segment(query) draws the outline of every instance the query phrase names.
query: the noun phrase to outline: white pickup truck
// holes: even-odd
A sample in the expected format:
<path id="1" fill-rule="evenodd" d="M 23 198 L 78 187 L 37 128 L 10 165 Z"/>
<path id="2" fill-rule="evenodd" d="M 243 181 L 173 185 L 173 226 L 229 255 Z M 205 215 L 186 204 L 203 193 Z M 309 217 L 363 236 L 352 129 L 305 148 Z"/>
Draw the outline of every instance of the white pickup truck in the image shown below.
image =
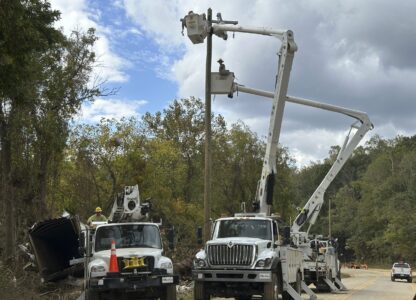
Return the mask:
<path id="1" fill-rule="evenodd" d="M 394 263 L 391 270 L 391 280 L 394 281 L 396 280 L 394 279 L 406 279 L 410 284 L 412 281 L 412 271 L 410 265 L 407 263 L 400 262 L 398 263 Z"/>

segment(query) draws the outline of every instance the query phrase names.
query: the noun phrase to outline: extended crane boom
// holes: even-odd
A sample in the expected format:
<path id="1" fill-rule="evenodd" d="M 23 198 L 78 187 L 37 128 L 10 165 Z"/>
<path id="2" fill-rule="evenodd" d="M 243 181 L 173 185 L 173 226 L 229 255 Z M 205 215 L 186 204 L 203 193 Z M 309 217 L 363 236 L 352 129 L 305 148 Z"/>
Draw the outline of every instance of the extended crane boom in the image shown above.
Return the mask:
<path id="1" fill-rule="evenodd" d="M 373 126 L 368 117 L 365 113 L 331 105 L 321 105 L 320 108 L 344 114 L 352 117 L 358 120 L 352 124 L 350 129 L 340 150 L 334 163 L 318 187 L 314 192 L 293 222 L 292 228 L 292 232 L 299 232 L 300 229 L 308 220 L 309 224 L 307 235 L 311 227 L 315 223 L 324 202 L 324 194 L 332 181 L 342 168 L 348 159 L 352 154 L 354 149 L 359 143 L 367 132 L 373 128 Z M 353 129 L 356 129 L 355 133 L 352 136 Z M 296 98 L 293 100 L 306 100 L 297 98 Z"/>
<path id="2" fill-rule="evenodd" d="M 324 200 L 324 194 L 329 185 L 342 168 L 345 163 L 351 155 L 355 148 L 367 132 L 374 127 L 366 113 L 338 106 L 292 96 L 287 96 L 285 101 L 339 113 L 355 118 L 357 121 L 353 123 L 335 162 L 321 183 L 312 195 L 300 213 L 296 218 L 292 226 L 292 232 L 299 232 L 299 230 L 307 220 L 310 224 L 308 231 L 315 222 L 320 211 Z M 251 88 L 233 82 L 233 92 L 238 91 L 270 98 L 274 98 L 274 94 L 270 92 Z M 263 167 L 262 180 L 264 180 L 264 174 L 275 174 L 272 172 L 267 173 L 267 167 L 274 172 L 274 167 L 266 165 L 266 159 Z M 270 132 L 269 134 L 268 147 L 274 146 L 274 153 L 275 153 L 278 139 L 270 144 Z M 268 181 L 260 182 L 259 187 L 266 186 L 266 189 L 270 186 Z M 276 119 L 271 118 L 271 123 L 270 127 L 272 128 L 272 122 L 277 122 Z M 272 153 L 266 153 L 266 158 L 271 157 Z M 267 202 L 258 198 L 261 204 Z M 355 133 L 351 136 L 353 129 L 356 129 Z M 268 175 L 269 178 L 274 175 Z"/>

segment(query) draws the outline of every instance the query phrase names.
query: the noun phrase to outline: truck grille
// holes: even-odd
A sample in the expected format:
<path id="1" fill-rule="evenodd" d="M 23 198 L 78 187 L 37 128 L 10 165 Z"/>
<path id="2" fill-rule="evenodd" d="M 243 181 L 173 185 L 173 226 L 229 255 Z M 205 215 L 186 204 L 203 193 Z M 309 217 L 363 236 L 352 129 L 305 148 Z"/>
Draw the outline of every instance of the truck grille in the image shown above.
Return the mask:
<path id="1" fill-rule="evenodd" d="M 254 247 L 253 245 L 247 245 L 233 244 L 229 245 L 225 244 L 221 244 L 217 245 L 208 245 L 208 260 L 211 265 L 234 265 L 247 266 L 251 265 L 253 261 Z"/>

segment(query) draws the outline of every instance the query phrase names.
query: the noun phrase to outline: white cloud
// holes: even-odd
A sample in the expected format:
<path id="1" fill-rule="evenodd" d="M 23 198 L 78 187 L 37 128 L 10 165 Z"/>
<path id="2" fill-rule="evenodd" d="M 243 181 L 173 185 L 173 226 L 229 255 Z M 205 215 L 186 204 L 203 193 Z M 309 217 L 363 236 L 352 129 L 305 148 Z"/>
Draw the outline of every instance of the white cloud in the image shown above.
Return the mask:
<path id="1" fill-rule="evenodd" d="M 84 104 L 79 115 L 78 114 L 77 120 L 78 122 L 87 123 L 98 123 L 102 118 L 111 119 L 116 119 L 120 120 L 122 118 L 137 117 L 141 115 L 139 111 L 141 107 L 148 103 L 144 100 L 133 100 L 125 101 L 117 99 L 101 99 L 103 98 L 95 100 L 94 102 Z"/>
<path id="2" fill-rule="evenodd" d="M 97 66 L 94 70 L 95 73 L 108 82 L 124 82 L 128 80 L 128 77 L 124 70 L 130 66 L 129 62 L 116 54 L 111 48 L 109 40 L 111 33 L 111 28 L 107 28 L 99 23 L 100 15 L 99 11 L 89 9 L 87 0 L 51 0 L 51 5 L 53 9 L 58 9 L 61 13 L 61 18 L 56 25 L 63 28 L 66 35 L 68 35 L 74 30 L 78 30 L 79 29 L 85 31 L 92 27 L 96 29 L 96 33 L 99 38 L 94 47 L 97 59 Z"/>
<path id="3" fill-rule="evenodd" d="M 388 0 L 350 1 L 336 0 L 332 1 L 314 0 L 289 1 L 259 0 L 229 1 L 157 0 L 123 1 L 128 16 L 137 23 L 144 34 L 159 44 L 162 54 L 180 48 L 184 54 L 171 64 L 171 78 L 178 83 L 178 97 L 204 97 L 206 44 L 194 45 L 185 37 L 180 36 L 180 19 L 190 10 L 203 14 L 211 6 L 214 16 L 220 11 L 224 19 L 238 20 L 241 26 L 258 26 L 293 29 L 299 49 L 295 56 L 289 88 L 289 94 L 329 103 L 367 112 L 376 127 L 370 134 L 377 133 L 389 139 L 399 133 L 415 134 L 414 114 L 416 110 L 415 95 L 416 64 L 413 57 L 416 50 L 416 39 L 409 38 L 416 35 L 416 20 L 412 15 L 416 8 L 416 1 L 404 0 L 395 3 Z M 213 43 L 213 70 L 217 69 L 215 61 L 221 57 L 229 69 L 235 72 L 239 83 L 252 87 L 273 91 L 274 87 L 279 43 L 275 39 L 238 33 L 233 40 L 232 33 L 226 42 L 214 36 Z M 300 107 L 289 107 L 285 109 L 281 139 L 282 144 L 289 147 L 300 164 L 326 157 L 330 146 L 342 142 L 344 134 L 344 120 L 333 114 L 324 115 L 315 109 L 306 110 Z M 241 119 L 262 137 L 266 134 L 269 123 L 270 101 L 241 94 L 238 98 L 231 100 L 217 96 L 213 105 L 213 110 L 224 115 L 229 123 Z"/>

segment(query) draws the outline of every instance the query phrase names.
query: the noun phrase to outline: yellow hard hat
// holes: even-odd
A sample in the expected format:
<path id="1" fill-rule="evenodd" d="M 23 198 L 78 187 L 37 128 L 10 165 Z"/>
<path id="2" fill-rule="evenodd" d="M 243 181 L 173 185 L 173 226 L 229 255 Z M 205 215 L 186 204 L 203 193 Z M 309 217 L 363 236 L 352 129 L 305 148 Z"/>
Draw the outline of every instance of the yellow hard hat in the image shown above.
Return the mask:
<path id="1" fill-rule="evenodd" d="M 95 212 L 97 213 L 102 212 L 102 209 L 100 207 L 96 207 Z"/>

